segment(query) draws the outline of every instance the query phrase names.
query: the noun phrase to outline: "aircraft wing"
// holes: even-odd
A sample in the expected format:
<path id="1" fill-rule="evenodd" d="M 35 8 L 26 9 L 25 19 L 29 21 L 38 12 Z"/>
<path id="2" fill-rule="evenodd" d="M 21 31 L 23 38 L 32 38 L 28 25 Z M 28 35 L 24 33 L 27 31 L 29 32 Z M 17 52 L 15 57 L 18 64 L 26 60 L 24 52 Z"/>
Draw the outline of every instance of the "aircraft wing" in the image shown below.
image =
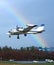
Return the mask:
<path id="1" fill-rule="evenodd" d="M 38 25 L 26 25 L 29 26 L 22 31 L 24 32 L 28 32 L 33 28 L 37 26 Z"/>

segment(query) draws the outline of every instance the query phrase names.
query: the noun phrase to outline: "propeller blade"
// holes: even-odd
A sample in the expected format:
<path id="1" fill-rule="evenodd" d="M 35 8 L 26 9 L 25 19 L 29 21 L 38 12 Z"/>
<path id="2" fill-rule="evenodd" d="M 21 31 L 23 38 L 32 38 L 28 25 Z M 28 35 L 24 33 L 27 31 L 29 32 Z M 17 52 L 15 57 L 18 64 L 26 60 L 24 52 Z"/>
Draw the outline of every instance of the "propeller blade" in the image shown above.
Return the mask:
<path id="1" fill-rule="evenodd" d="M 19 28 L 17 24 L 16 29 L 17 31 Z"/>
<path id="2" fill-rule="evenodd" d="M 8 35 L 11 33 L 6 33 Z"/>

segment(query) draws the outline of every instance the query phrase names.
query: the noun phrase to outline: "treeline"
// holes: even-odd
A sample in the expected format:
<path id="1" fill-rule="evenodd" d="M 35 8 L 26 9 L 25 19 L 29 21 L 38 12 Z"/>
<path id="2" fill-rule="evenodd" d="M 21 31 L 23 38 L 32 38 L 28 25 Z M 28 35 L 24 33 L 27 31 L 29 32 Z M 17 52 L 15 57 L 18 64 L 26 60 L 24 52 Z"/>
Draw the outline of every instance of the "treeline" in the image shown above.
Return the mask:
<path id="1" fill-rule="evenodd" d="M 28 61 L 39 60 L 52 59 L 54 60 L 54 52 L 52 52 L 40 50 L 36 47 L 32 46 L 33 47 L 28 47 L 24 48 L 22 47 L 19 49 L 13 49 L 10 47 L 4 46 L 6 47 L 1 48 L 0 46 L 0 60 L 9 61 L 11 59 L 17 61 Z"/>

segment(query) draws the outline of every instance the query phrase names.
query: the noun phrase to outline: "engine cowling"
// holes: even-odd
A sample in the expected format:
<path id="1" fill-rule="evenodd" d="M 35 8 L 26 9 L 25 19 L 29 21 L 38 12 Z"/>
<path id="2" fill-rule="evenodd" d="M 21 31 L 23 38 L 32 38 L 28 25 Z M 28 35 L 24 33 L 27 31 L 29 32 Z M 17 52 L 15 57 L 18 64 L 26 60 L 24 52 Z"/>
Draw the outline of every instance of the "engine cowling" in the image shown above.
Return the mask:
<path id="1" fill-rule="evenodd" d="M 19 31 L 23 31 L 23 29 L 18 29 Z"/>

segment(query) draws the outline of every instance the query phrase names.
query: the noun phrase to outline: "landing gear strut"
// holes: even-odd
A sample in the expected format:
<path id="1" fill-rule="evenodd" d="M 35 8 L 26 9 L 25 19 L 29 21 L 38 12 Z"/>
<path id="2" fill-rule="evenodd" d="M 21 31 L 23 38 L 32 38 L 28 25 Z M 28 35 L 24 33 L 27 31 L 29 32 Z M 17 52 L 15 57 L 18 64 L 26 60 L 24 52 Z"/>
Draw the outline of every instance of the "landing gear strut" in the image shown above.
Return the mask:
<path id="1" fill-rule="evenodd" d="M 27 36 L 27 34 L 24 34 L 24 36 Z"/>
<path id="2" fill-rule="evenodd" d="M 17 35 L 17 39 L 19 39 L 19 35 Z"/>

